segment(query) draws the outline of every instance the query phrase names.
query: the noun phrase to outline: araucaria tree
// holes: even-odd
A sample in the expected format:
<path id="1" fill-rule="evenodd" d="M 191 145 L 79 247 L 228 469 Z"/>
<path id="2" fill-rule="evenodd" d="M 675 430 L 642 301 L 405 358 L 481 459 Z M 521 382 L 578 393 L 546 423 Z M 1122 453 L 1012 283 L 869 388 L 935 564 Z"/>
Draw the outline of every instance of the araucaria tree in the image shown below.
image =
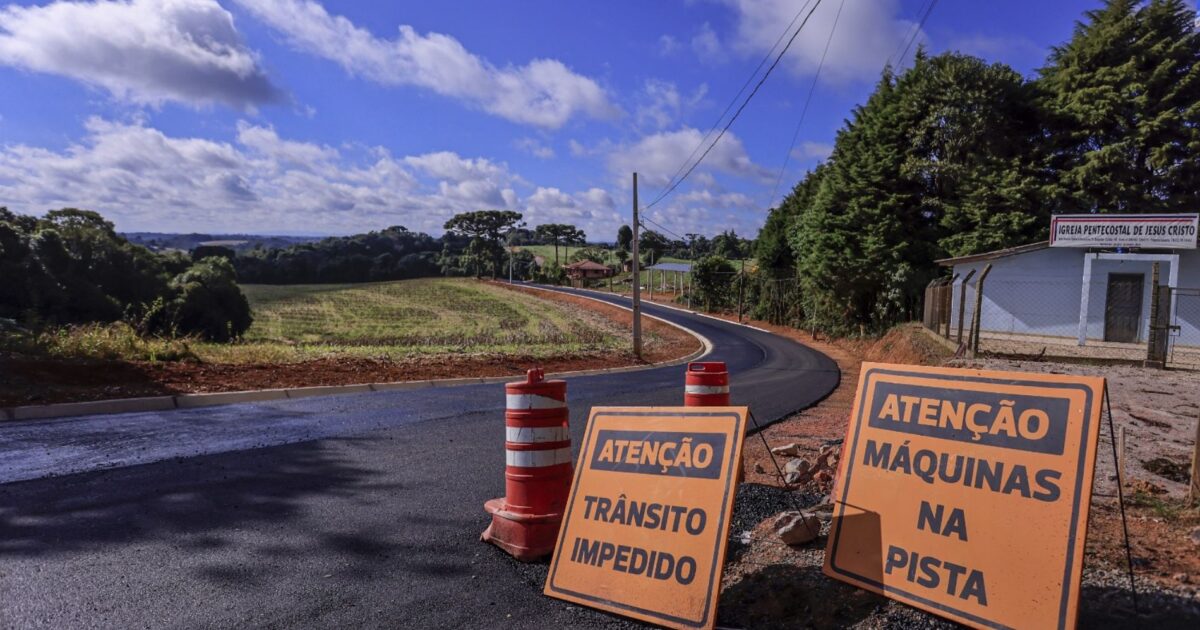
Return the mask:
<path id="1" fill-rule="evenodd" d="M 555 264 L 559 263 L 558 249 L 561 245 L 584 244 L 586 240 L 586 234 L 575 226 L 568 224 L 542 224 L 535 227 L 535 234 L 544 242 L 553 243 L 555 254 Z"/>
<path id="2" fill-rule="evenodd" d="M 522 218 L 521 214 L 513 211 L 485 210 L 457 214 L 444 224 L 444 229 L 471 239 L 464 254 L 469 272 L 480 278 L 488 270 L 494 278 L 503 265 L 504 249 L 501 243 L 506 233 L 518 226 Z"/>

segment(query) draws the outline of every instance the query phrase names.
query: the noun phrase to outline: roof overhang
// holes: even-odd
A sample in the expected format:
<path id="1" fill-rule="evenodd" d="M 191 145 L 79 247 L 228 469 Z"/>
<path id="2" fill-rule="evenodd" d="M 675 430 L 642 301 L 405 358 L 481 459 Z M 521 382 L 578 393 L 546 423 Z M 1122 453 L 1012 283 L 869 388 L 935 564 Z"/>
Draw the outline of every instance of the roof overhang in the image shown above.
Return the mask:
<path id="1" fill-rule="evenodd" d="M 946 267 L 952 267 L 956 265 L 987 261 L 1048 249 L 1050 245 L 1048 240 L 1035 243 L 989 252 L 952 258 L 941 259 L 935 261 L 938 265 Z"/>

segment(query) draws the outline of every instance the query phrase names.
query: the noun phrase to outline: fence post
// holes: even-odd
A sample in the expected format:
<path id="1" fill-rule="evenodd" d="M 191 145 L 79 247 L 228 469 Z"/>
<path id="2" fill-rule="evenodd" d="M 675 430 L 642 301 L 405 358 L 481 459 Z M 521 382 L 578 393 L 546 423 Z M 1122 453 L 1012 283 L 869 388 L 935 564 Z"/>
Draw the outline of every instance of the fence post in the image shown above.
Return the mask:
<path id="1" fill-rule="evenodd" d="M 951 331 L 951 324 L 953 309 L 953 293 L 954 283 L 960 275 L 955 273 L 943 288 L 944 296 L 942 300 L 945 323 L 945 329 L 944 338 L 949 339 Z"/>
<path id="2" fill-rule="evenodd" d="M 1193 446 L 1192 462 L 1191 479 L 1189 495 L 1189 500 L 1193 505 L 1200 504 L 1200 416 L 1198 416 L 1195 440 Z"/>
<path id="3" fill-rule="evenodd" d="M 1151 296 L 1146 360 L 1144 362 L 1143 367 L 1162 368 L 1166 357 L 1159 357 L 1158 346 L 1158 288 L 1160 276 L 1160 263 L 1153 261 L 1151 275 Z"/>
<path id="4" fill-rule="evenodd" d="M 974 309 L 972 327 L 971 352 L 972 359 L 978 355 L 980 338 L 982 298 L 985 280 L 993 266 L 989 263 L 984 268 L 976 284 L 976 292 Z"/>
<path id="5" fill-rule="evenodd" d="M 957 342 L 961 345 L 963 341 L 965 308 L 966 290 L 969 280 L 973 277 L 977 270 L 973 268 L 963 280 L 960 291 L 958 318 Z"/>

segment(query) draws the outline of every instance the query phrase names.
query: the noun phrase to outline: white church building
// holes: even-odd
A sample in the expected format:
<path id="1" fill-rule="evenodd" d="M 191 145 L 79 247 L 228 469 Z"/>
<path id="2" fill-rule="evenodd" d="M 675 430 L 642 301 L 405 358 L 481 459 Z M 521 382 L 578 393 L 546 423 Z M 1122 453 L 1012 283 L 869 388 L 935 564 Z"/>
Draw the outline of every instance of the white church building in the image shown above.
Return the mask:
<path id="1" fill-rule="evenodd" d="M 1169 299 L 1160 296 L 1159 324 L 1167 323 L 1168 347 L 1200 349 L 1200 253 L 1197 249 L 1197 214 L 1139 215 L 1061 215 L 1053 217 L 1049 241 L 986 253 L 937 261 L 952 271 L 952 295 L 948 315 L 950 332 L 958 330 L 960 318 L 968 330 L 974 319 L 977 285 L 983 281 L 979 323 L 980 340 L 997 339 L 1077 346 L 1145 346 L 1150 337 L 1153 265 L 1158 263 L 1158 285 L 1171 287 Z"/>

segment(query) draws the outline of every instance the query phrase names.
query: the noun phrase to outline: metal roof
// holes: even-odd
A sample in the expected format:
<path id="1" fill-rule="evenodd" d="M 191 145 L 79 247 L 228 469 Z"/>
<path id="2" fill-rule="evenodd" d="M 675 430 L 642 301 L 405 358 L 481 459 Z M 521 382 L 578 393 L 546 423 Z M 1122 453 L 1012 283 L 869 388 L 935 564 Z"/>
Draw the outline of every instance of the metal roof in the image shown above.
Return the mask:
<path id="1" fill-rule="evenodd" d="M 648 267 L 648 269 L 654 270 L 674 272 L 690 272 L 692 265 L 689 263 L 661 263 Z"/>
<path id="2" fill-rule="evenodd" d="M 589 259 L 585 259 L 563 266 L 567 269 L 580 269 L 603 270 L 608 270 L 607 266 L 595 262 Z"/>
<path id="3" fill-rule="evenodd" d="M 950 266 L 997 259 L 1041 250 L 1049 247 L 1049 241 L 1042 241 L 1040 242 L 989 252 L 959 257 L 936 260 L 935 262 L 942 266 Z"/>

